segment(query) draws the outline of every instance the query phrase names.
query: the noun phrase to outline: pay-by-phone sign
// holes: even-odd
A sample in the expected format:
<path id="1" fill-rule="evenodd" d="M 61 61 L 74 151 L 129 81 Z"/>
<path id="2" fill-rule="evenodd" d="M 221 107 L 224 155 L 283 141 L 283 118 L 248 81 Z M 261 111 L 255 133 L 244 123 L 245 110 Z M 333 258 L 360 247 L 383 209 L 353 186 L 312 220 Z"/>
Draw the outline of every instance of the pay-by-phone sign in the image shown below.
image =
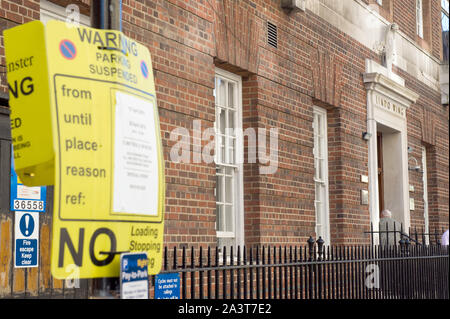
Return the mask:
<path id="1" fill-rule="evenodd" d="M 121 255 L 120 262 L 120 285 L 121 299 L 148 299 L 149 295 L 148 294 L 149 279 L 148 274 L 148 259 L 146 253 L 125 253 Z"/>

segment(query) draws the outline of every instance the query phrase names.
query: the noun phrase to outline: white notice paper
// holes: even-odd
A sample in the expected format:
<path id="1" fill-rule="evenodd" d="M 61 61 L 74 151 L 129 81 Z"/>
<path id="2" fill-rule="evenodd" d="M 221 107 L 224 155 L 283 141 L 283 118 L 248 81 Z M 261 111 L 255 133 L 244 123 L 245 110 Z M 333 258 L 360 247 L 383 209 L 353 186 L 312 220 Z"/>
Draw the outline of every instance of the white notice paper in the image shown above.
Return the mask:
<path id="1" fill-rule="evenodd" d="M 142 280 L 138 281 L 134 281 L 125 283 L 123 283 L 122 288 L 122 299 L 148 299 L 148 281 Z"/>
<path id="2" fill-rule="evenodd" d="M 117 92 L 116 97 L 115 131 L 114 148 L 114 173 L 113 212 L 148 215 L 157 215 L 158 209 L 158 159 L 154 112 L 155 105 L 151 102 L 127 93 Z"/>
<path id="3" fill-rule="evenodd" d="M 34 187 L 29 187 L 22 185 L 18 184 L 20 185 L 17 185 L 17 198 L 24 199 L 38 199 L 38 201 L 41 197 L 41 188 L 40 186 Z"/>

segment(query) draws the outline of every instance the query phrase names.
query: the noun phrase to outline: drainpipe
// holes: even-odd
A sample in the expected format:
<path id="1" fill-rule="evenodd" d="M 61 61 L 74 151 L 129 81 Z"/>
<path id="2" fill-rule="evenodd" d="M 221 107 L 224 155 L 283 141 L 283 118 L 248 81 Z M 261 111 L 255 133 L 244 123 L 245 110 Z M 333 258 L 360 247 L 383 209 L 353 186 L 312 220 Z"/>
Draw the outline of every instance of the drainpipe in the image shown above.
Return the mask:
<path id="1" fill-rule="evenodd" d="M 106 29 L 122 31 L 122 0 L 97 0 L 95 1 L 91 1 L 91 27 L 99 29 Z"/>

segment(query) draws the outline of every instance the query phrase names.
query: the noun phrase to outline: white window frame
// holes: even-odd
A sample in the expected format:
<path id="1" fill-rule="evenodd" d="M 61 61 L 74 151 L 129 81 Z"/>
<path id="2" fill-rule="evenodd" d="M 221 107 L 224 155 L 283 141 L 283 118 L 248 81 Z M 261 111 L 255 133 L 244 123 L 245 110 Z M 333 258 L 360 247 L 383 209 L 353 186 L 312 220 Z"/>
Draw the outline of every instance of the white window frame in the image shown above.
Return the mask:
<path id="1" fill-rule="evenodd" d="M 423 0 L 416 0 L 416 32 L 419 37 L 423 39 Z"/>
<path id="2" fill-rule="evenodd" d="M 441 32 L 443 35 L 444 29 L 443 19 L 445 19 L 446 17 L 447 23 L 447 28 L 449 27 L 448 23 L 449 19 L 449 0 L 441 0 Z M 444 39 L 442 39 L 443 61 L 444 60 L 448 65 L 448 51 L 446 56 L 444 50 L 445 48 L 446 50 L 445 46 Z M 448 42 L 447 44 L 447 50 L 448 48 Z"/>
<path id="3" fill-rule="evenodd" d="M 65 21 L 67 17 L 66 7 L 60 6 L 54 3 L 50 2 L 46 0 L 40 0 L 40 21 L 46 24 L 50 20 L 54 20 Z M 90 17 L 80 13 L 80 25 L 90 27 L 91 25 Z"/>
<path id="4" fill-rule="evenodd" d="M 232 171 L 233 178 L 232 191 L 232 211 L 233 209 L 232 231 L 219 231 L 216 218 L 216 235 L 218 239 L 231 239 L 235 246 L 244 244 L 244 216 L 243 193 L 243 161 L 239 158 L 243 153 L 243 147 L 242 134 L 238 134 L 234 132 L 235 143 L 234 154 L 234 160 L 230 158 L 229 152 L 226 152 L 225 161 L 220 160 L 221 153 L 218 136 L 219 124 L 219 114 L 218 112 L 219 108 L 217 95 L 218 91 L 216 87 L 214 91 L 215 101 L 215 105 L 216 121 L 214 125 L 216 136 L 215 162 L 217 168 L 226 168 Z M 218 77 L 219 78 L 234 84 L 236 89 L 234 96 L 235 111 L 234 128 L 238 130 L 242 130 L 242 78 L 237 75 L 221 69 L 215 68 L 215 84 Z M 225 150 L 230 149 L 229 141 L 231 137 L 225 139 Z M 226 190 L 222 190 L 216 184 L 216 198 L 218 198 L 218 192 L 222 191 L 224 195 Z M 228 100 L 229 97 L 227 85 L 226 90 L 226 104 L 229 105 Z M 216 202 L 216 206 L 225 204 L 222 202 Z M 226 118 L 226 127 L 229 122 L 228 115 Z"/>
<path id="5" fill-rule="evenodd" d="M 312 128 L 313 126 L 314 144 L 313 152 L 314 158 L 314 180 L 315 198 L 314 202 L 316 223 L 315 231 L 317 237 L 321 236 L 327 246 L 330 244 L 330 229 L 329 206 L 329 193 L 328 170 L 328 143 L 327 139 L 328 135 L 327 130 L 327 111 L 321 107 L 313 106 L 313 121 Z M 322 166 L 322 179 L 318 174 L 318 168 L 316 163 Z M 317 186 L 320 186 L 321 194 L 317 193 Z M 316 120 L 319 116 L 321 119 L 319 126 Z M 321 209 L 319 212 L 316 205 L 321 204 Z M 323 140 L 321 144 L 319 144 L 319 139 Z M 317 222 L 320 218 L 321 224 Z"/>
<path id="6" fill-rule="evenodd" d="M 428 193 L 427 172 L 427 159 L 426 147 L 422 145 L 422 173 L 423 190 L 424 212 L 424 233 L 429 234 L 429 212 Z M 425 237 L 426 243 L 428 246 L 429 242 L 429 235 Z"/>

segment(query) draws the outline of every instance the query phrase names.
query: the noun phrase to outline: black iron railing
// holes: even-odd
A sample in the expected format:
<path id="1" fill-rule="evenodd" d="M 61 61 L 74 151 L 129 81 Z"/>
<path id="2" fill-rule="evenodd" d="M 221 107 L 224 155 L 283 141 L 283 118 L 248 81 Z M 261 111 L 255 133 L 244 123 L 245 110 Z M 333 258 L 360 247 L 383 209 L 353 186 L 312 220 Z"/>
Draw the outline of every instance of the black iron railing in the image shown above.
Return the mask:
<path id="1" fill-rule="evenodd" d="M 443 229 L 439 232 L 437 228 L 433 229 L 435 230 L 426 232 L 423 228 L 419 230 L 415 226 L 413 230 L 410 226 L 407 234 L 404 230 L 403 224 L 398 224 L 401 226 L 397 226 L 395 223 L 389 228 L 388 224 L 379 224 L 378 231 L 374 231 L 373 222 L 370 226 L 370 231 L 363 232 L 366 234 L 370 234 L 371 242 L 372 245 L 399 245 L 400 240 L 404 240 L 412 244 L 419 245 L 440 245 L 441 237 L 445 230 Z M 375 239 L 375 234 L 378 234 L 378 240 Z"/>
<path id="2" fill-rule="evenodd" d="M 316 241 L 310 238 L 304 247 L 268 247 L 264 246 L 248 247 L 198 248 L 166 249 L 164 253 L 164 265 L 161 273 L 179 273 L 181 284 L 180 298 L 185 299 L 405 299 L 448 299 L 448 276 L 449 272 L 448 255 L 448 247 L 437 245 L 411 245 L 409 241 L 404 239 L 400 240 L 399 245 L 385 246 L 324 246 L 322 238 Z"/>

